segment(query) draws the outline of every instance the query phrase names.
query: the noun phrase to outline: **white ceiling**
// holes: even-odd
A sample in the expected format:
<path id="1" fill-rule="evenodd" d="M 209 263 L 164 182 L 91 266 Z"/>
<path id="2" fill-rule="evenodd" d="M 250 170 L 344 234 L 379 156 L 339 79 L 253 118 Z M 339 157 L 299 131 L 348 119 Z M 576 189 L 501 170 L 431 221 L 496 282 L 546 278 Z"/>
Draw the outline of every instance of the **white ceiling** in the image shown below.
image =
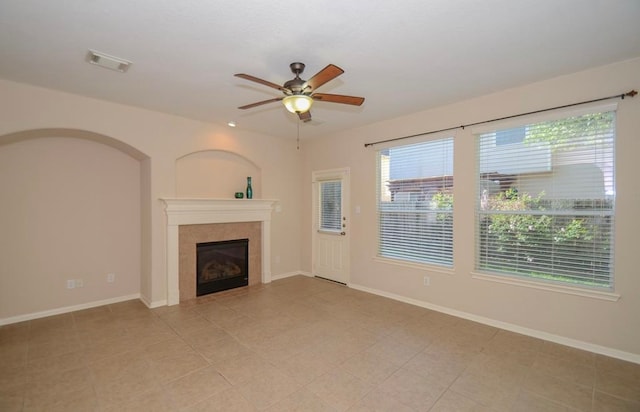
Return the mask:
<path id="1" fill-rule="evenodd" d="M 302 78 L 307 79 L 331 62 L 345 70 L 343 75 L 319 88 L 321 92 L 362 96 L 367 99 L 361 108 L 317 101 L 312 108 L 313 122 L 301 125 L 301 138 L 314 137 L 468 98 L 600 65 L 640 56 L 640 0 L 366 0 L 336 1 L 193 0 L 1 0 L 0 5 L 0 78 L 21 82 L 216 123 L 236 122 L 239 129 L 295 138 L 297 117 L 287 112 L 279 102 L 244 111 L 238 110 L 239 106 L 279 96 L 279 91 L 232 76 L 242 72 L 280 84 L 294 77 L 288 65 L 297 60 L 308 65 Z M 126 75 L 86 63 L 88 48 L 133 61 Z"/>

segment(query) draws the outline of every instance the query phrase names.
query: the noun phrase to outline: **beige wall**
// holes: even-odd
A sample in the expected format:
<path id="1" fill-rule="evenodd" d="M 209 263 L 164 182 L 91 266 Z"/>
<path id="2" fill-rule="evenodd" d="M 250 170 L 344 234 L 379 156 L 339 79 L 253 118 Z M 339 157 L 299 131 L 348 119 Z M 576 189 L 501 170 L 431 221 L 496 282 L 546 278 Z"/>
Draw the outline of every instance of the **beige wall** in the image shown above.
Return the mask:
<path id="1" fill-rule="evenodd" d="M 16 141 L 20 142 L 34 130 L 44 129 L 57 130 L 61 138 L 71 135 L 86 139 L 87 146 L 100 145 L 104 141 L 134 158 L 141 173 L 135 179 L 139 189 L 132 202 L 140 203 L 138 233 L 141 240 L 138 245 L 140 263 L 139 284 L 136 290 L 149 305 L 160 305 L 166 302 L 166 225 L 163 204 L 159 199 L 177 197 L 176 162 L 194 153 L 219 152 L 232 153 L 253 165 L 260 175 L 258 190 L 262 198 L 279 199 L 281 211 L 272 214 L 272 275 L 278 276 L 300 270 L 300 232 L 297 228 L 300 221 L 300 154 L 293 140 L 255 134 L 223 125 L 207 124 L 182 118 L 7 81 L 0 80 L 0 155 L 8 157 Z M 69 296 L 64 283 L 50 275 L 43 275 L 52 286 L 46 290 L 34 289 L 18 307 L 13 302 L 2 306 L 0 320 L 46 310 L 120 297 L 130 289 L 108 292 L 105 288 L 99 296 L 91 295 L 87 287 L 77 290 L 73 300 Z M 3 264 L 0 268 L 3 289 L 1 298 L 18 293 L 12 285 L 19 284 L 26 274 L 12 266 L 10 272 Z M 10 219 L 29 219 L 29 210 L 22 210 L 16 200 L 2 193 L 3 210 L 11 210 Z M 113 164 L 103 150 L 96 161 L 106 166 L 98 172 L 98 177 L 105 178 Z M 62 245 L 59 258 L 73 261 L 76 249 Z M 104 237 L 98 229 L 86 233 L 86 242 L 99 241 Z M 2 233 L 3 242 L 15 235 L 22 235 L 19 228 L 14 228 L 11 234 Z M 52 189 L 41 194 L 60 198 L 65 195 Z M 75 168 L 69 180 L 82 179 L 80 170 Z M 49 164 L 58 174 L 70 170 Z M 181 178 L 189 180 L 191 171 L 181 174 Z M 31 184 L 30 188 L 36 197 L 39 189 Z M 26 256 L 25 246 L 16 252 Z M 237 176 L 239 182 L 247 178 L 242 170 L 243 176 Z M 78 231 L 84 222 L 77 222 Z M 61 277 L 66 280 L 68 269 Z M 12 204 L 6 209 L 4 203 Z M 200 175 L 192 179 L 203 179 Z"/>
<path id="2" fill-rule="evenodd" d="M 640 148 L 640 96 L 620 102 L 618 112 L 617 167 L 617 211 L 615 270 L 616 291 L 622 297 L 615 302 L 475 279 L 471 277 L 474 258 L 474 217 L 475 147 L 471 129 L 455 131 L 454 171 L 455 175 L 454 243 L 455 253 L 454 270 L 447 272 L 388 264 L 376 260 L 376 148 L 364 148 L 365 143 L 413 134 L 622 93 L 640 87 L 640 58 L 506 91 L 370 125 L 306 143 L 303 148 L 305 156 L 302 175 L 310 179 L 312 171 L 342 167 L 351 167 L 351 284 L 448 310 L 508 325 L 526 332 L 533 331 L 542 336 L 564 339 L 570 343 L 583 343 L 592 348 L 602 347 L 621 352 L 621 356 L 640 362 L 640 284 L 637 255 L 637 235 L 640 231 L 638 213 L 640 201 L 640 186 L 637 179 Z M 302 270 L 312 272 L 311 231 L 306 229 L 303 238 Z M 308 184 L 303 190 L 304 228 L 311 228 L 311 188 Z M 431 285 L 427 288 L 423 284 L 424 275 L 430 275 Z M 360 207 L 361 213 L 355 213 L 356 207 Z"/>
<path id="3" fill-rule="evenodd" d="M 50 136 L 23 140 L 2 146 L 0 150 L 0 193 L 2 208 L 0 219 L 2 234 L 0 238 L 0 318 L 105 299 L 112 296 L 124 296 L 138 293 L 140 281 L 140 166 L 138 160 L 106 145 L 78 138 L 67 138 Z M 71 290 L 65 288 L 68 279 L 81 279 L 84 287 Z M 107 283 L 107 273 L 115 273 L 117 282 Z"/>
<path id="4" fill-rule="evenodd" d="M 262 192 L 261 188 L 262 182 L 260 169 L 250 161 L 237 154 L 223 151 L 210 150 L 190 154 L 181 158 L 176 161 L 176 196 L 184 198 L 229 198 L 234 196 L 236 192 L 246 192 L 247 177 L 252 177 L 253 196 L 257 199 L 262 198 Z"/>

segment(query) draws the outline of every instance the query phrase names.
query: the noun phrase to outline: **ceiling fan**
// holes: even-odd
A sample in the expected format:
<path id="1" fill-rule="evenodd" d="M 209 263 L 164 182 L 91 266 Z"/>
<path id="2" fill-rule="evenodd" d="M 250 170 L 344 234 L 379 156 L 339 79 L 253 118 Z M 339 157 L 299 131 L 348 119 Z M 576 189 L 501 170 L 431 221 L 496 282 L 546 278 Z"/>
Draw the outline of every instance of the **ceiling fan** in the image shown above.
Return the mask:
<path id="1" fill-rule="evenodd" d="M 238 107 L 240 109 L 248 109 L 265 104 L 278 101 L 282 101 L 289 112 L 298 114 L 298 117 L 306 123 L 311 120 L 311 114 L 309 110 L 314 100 L 360 106 L 365 99 L 361 97 L 322 93 L 316 93 L 315 90 L 321 86 L 342 74 L 345 71 L 331 63 L 308 80 L 304 80 L 299 77 L 304 72 L 305 64 L 299 62 L 295 62 L 290 64 L 291 71 L 295 74 L 295 78 L 286 82 L 282 86 L 244 73 L 235 74 L 235 76 L 267 86 L 282 91 L 284 96 L 258 102 Z"/>

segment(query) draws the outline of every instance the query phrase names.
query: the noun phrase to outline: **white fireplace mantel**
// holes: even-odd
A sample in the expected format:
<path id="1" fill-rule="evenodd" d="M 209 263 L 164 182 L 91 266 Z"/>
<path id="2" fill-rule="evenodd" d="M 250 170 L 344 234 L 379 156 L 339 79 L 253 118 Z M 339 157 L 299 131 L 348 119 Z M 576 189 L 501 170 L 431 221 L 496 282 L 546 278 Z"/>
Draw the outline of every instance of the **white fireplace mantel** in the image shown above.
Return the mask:
<path id="1" fill-rule="evenodd" d="M 243 222 L 262 222 L 262 254 L 261 259 L 262 267 L 261 282 L 266 283 L 271 283 L 270 241 L 271 237 L 270 230 L 271 213 L 277 200 L 249 199 L 213 199 L 163 198 L 167 219 L 167 305 L 179 304 L 179 226 L 184 225 Z"/>

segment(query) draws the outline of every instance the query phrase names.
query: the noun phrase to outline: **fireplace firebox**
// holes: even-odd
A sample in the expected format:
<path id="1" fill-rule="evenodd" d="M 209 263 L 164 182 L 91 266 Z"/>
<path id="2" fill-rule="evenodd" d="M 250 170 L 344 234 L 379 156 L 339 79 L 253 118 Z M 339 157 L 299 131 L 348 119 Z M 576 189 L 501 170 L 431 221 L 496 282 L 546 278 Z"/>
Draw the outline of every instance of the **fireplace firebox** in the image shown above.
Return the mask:
<path id="1" fill-rule="evenodd" d="M 196 275 L 197 277 L 196 296 L 200 296 L 216 292 L 235 288 L 248 285 L 248 265 L 249 239 L 238 239 L 232 240 L 201 243 L 196 243 L 196 258 L 197 262 Z"/>

